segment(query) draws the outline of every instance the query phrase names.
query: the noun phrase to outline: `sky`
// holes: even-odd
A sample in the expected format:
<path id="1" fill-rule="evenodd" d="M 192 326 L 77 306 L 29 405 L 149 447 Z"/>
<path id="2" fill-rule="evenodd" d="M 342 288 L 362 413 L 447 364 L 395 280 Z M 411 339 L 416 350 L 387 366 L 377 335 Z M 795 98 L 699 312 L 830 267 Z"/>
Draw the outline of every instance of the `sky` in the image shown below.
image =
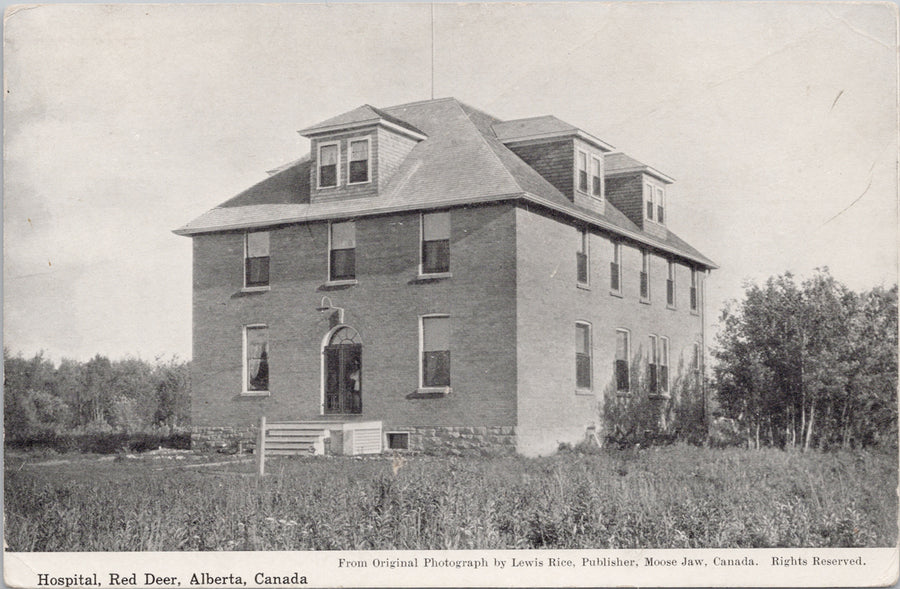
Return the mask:
<path id="1" fill-rule="evenodd" d="M 788 271 L 805 277 L 823 265 L 855 291 L 897 282 L 898 181 L 897 8 L 890 3 L 568 3 L 433 5 L 417 4 L 46 5 L 7 12 L 4 37 L 3 322 L 4 346 L 29 355 L 41 350 L 50 358 L 191 357 L 191 244 L 171 231 L 267 176 L 266 171 L 306 154 L 309 144 L 296 131 L 366 103 L 381 107 L 450 95 L 505 120 L 552 113 L 677 179 L 668 191 L 669 228 L 719 264 L 709 280 L 706 298 L 711 330 L 724 301 L 741 297 L 744 284 Z"/>

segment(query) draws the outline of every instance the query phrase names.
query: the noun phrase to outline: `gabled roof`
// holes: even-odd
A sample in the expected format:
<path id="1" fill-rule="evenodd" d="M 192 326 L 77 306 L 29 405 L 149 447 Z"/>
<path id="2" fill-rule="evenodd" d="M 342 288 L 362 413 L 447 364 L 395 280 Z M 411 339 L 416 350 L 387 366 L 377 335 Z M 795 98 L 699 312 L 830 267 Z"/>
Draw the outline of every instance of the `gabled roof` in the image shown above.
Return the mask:
<path id="1" fill-rule="evenodd" d="M 307 137 L 337 131 L 378 124 L 394 128 L 417 139 L 425 139 L 426 135 L 412 125 L 370 105 L 366 104 L 353 110 L 331 118 L 310 127 L 300 130 L 300 134 Z"/>
<path id="2" fill-rule="evenodd" d="M 324 126 L 369 122 L 373 114 L 381 120 L 397 120 L 427 136 L 427 140 L 418 142 L 377 196 L 310 203 L 310 160 L 308 156 L 292 164 L 275 169 L 269 177 L 175 231 L 179 235 L 192 235 L 210 232 L 256 228 L 302 222 L 510 200 L 524 200 L 590 224 L 621 236 L 712 268 L 716 265 L 669 231 L 664 238 L 647 234 L 607 201 L 604 215 L 576 205 L 507 147 L 496 133 L 497 127 L 504 128 L 501 120 L 451 98 L 409 103 L 380 110 L 365 106 L 305 130 L 314 134 Z"/>
<path id="3" fill-rule="evenodd" d="M 673 178 L 623 153 L 612 153 L 604 156 L 605 175 L 609 176 L 641 172 L 655 177 L 668 184 L 675 182 Z"/>
<path id="4" fill-rule="evenodd" d="M 545 140 L 556 138 L 562 138 L 576 136 L 589 143 L 605 151 L 611 151 L 613 146 L 552 115 L 541 116 L 505 121 L 499 121 L 493 125 L 493 130 L 499 140 L 504 143 Z"/>

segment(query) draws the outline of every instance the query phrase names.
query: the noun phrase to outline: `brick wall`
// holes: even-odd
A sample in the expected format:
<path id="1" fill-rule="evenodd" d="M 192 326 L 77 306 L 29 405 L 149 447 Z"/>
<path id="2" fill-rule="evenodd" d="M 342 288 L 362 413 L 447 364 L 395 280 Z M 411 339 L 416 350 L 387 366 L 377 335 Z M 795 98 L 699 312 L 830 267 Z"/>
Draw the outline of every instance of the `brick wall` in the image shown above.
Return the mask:
<path id="1" fill-rule="evenodd" d="M 329 315 L 316 312 L 323 294 L 345 310 L 345 322 L 359 331 L 363 345 L 363 418 L 384 420 L 385 428 L 440 426 L 515 426 L 516 409 L 515 394 L 516 369 L 515 230 L 516 212 L 512 204 L 456 208 L 451 211 L 451 278 L 431 282 L 416 280 L 419 258 L 419 214 L 411 213 L 357 219 L 357 285 L 337 288 L 327 287 L 327 223 L 296 224 L 270 231 L 270 291 L 242 293 L 243 235 L 238 232 L 194 236 L 194 263 L 193 424 L 198 427 L 251 425 L 264 413 L 269 420 L 297 420 L 320 416 L 322 399 L 321 345 L 331 325 Z M 417 390 L 419 367 L 418 316 L 430 313 L 448 313 L 451 317 L 451 395 L 439 398 L 407 398 Z M 262 397 L 241 396 L 243 358 L 242 325 L 265 324 L 269 327 L 270 396 Z"/>
<path id="2" fill-rule="evenodd" d="M 518 392 L 518 451 L 525 454 L 551 453 L 562 442 L 575 443 L 583 439 L 587 426 L 594 425 L 603 431 L 601 406 L 614 378 L 615 334 L 617 328 L 628 329 L 631 335 L 632 362 L 638 362 L 646 353 L 650 333 L 670 338 L 670 369 L 672 380 L 689 367 L 694 343 L 702 340 L 702 318 L 689 311 L 690 270 L 680 262 L 676 267 L 677 297 L 675 310 L 666 306 L 667 263 L 665 258 L 652 254 L 650 270 L 650 304 L 639 301 L 640 250 L 625 243 L 622 248 L 622 296 L 610 294 L 609 267 L 612 256 L 611 236 L 595 231 L 589 237 L 590 264 L 588 288 L 579 288 L 576 277 L 577 230 L 575 226 L 544 213 L 523 206 L 517 209 L 517 268 Z M 575 321 L 589 322 L 592 327 L 592 391 L 575 391 Z"/>

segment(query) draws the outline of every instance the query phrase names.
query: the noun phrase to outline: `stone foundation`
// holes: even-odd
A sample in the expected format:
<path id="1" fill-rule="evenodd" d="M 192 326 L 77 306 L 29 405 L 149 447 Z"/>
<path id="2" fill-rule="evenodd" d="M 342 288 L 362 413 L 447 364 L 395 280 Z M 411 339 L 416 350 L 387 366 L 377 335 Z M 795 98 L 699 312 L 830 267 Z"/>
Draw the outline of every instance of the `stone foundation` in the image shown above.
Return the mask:
<path id="1" fill-rule="evenodd" d="M 397 428 L 391 431 L 409 432 L 409 450 L 438 455 L 514 455 L 516 451 L 516 428 L 512 426 L 490 426 L 458 427 L 437 426 L 427 427 Z"/>
<path id="2" fill-rule="evenodd" d="M 258 436 L 258 426 L 242 426 L 238 427 L 226 426 L 215 427 L 193 426 L 191 437 L 191 448 L 196 450 L 231 449 L 237 450 L 239 445 L 245 450 L 255 447 Z"/>

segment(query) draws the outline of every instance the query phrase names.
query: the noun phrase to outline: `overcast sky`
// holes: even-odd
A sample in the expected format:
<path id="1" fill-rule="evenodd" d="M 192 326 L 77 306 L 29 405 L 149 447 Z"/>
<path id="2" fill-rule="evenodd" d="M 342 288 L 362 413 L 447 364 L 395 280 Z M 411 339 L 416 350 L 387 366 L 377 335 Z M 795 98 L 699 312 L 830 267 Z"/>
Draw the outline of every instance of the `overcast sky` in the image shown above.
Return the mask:
<path id="1" fill-rule="evenodd" d="M 384 107 L 431 97 L 431 5 L 328 5 L 48 5 L 7 14 L 5 35 L 4 274 L 4 345 L 27 354 L 43 349 L 52 358 L 191 356 L 191 241 L 170 231 L 267 176 L 264 172 L 305 154 L 309 143 L 295 131 L 365 103 Z M 789 270 L 804 275 L 826 264 L 836 277 L 858 291 L 897 281 L 897 38 L 895 8 L 888 4 L 722 3 L 663 3 L 471 5 L 437 4 L 434 9 L 434 97 L 453 96 L 503 119 L 553 114 L 676 178 L 669 197 L 669 227 L 720 265 L 708 284 L 708 309 L 715 316 L 725 300 L 741 296 L 743 283 Z"/>

